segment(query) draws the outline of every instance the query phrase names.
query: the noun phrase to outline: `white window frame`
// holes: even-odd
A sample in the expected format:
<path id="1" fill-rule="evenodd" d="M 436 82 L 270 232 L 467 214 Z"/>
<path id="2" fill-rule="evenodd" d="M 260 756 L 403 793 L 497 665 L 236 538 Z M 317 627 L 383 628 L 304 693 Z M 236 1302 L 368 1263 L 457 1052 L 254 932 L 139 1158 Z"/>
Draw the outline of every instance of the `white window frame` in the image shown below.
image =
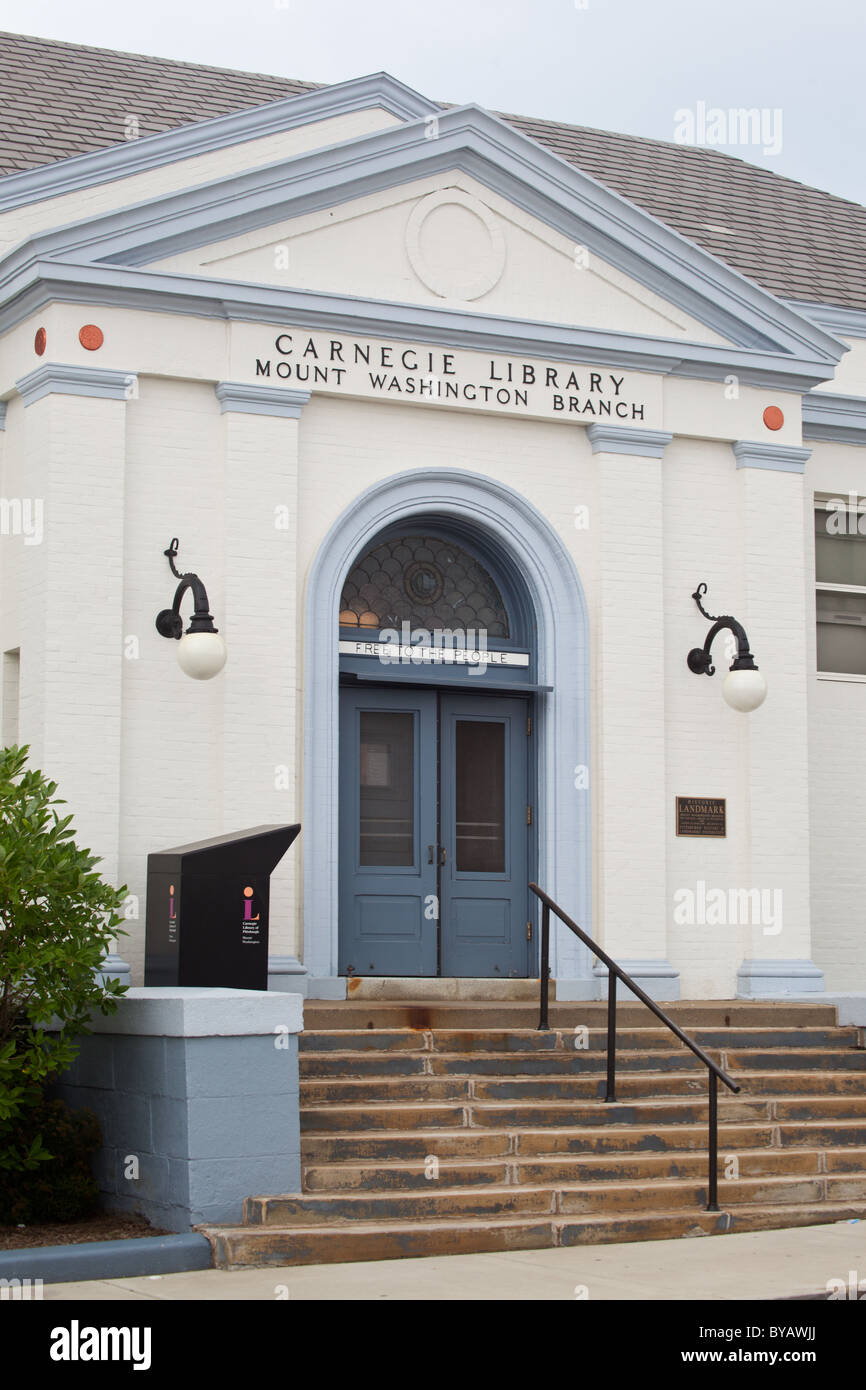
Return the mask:
<path id="1" fill-rule="evenodd" d="M 816 674 L 818 679 L 854 683 L 866 684 L 866 674 L 824 671 L 817 667 L 817 632 L 818 620 L 816 611 Z M 866 585 L 846 585 L 817 580 L 817 557 L 814 558 L 816 592 L 832 592 L 860 594 L 866 598 Z M 826 507 L 827 502 L 836 502 L 842 500 L 842 492 L 813 493 L 812 524 L 814 530 L 814 513 Z M 855 510 L 858 515 L 866 515 L 866 498 L 857 490 L 858 503 Z M 849 491 L 846 512 L 850 515 L 852 511 Z"/>

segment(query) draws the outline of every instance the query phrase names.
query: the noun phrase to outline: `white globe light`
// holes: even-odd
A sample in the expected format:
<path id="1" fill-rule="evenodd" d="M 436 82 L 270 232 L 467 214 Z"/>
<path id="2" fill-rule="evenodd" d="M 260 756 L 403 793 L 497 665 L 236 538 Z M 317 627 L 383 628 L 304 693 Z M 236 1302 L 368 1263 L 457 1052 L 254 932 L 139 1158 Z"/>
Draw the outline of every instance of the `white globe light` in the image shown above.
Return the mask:
<path id="1" fill-rule="evenodd" d="M 722 683 L 722 691 L 725 701 L 734 709 L 741 712 L 750 712 L 758 708 L 767 696 L 767 683 L 759 669 L 738 669 L 729 672 Z"/>
<path id="2" fill-rule="evenodd" d="M 218 632 L 192 632 L 184 634 L 178 642 L 177 659 L 182 670 L 189 676 L 198 680 L 207 680 L 218 674 L 224 667 L 227 657 L 226 643 Z"/>

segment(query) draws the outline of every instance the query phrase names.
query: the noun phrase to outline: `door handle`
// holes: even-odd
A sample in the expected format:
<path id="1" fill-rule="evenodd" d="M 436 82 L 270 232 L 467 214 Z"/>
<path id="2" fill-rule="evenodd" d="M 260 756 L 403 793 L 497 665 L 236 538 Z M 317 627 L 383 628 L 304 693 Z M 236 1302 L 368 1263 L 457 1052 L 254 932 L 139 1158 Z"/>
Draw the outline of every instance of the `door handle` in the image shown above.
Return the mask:
<path id="1" fill-rule="evenodd" d="M 445 847 L 440 847 L 439 852 L 439 865 L 445 865 L 447 856 L 447 852 Z"/>

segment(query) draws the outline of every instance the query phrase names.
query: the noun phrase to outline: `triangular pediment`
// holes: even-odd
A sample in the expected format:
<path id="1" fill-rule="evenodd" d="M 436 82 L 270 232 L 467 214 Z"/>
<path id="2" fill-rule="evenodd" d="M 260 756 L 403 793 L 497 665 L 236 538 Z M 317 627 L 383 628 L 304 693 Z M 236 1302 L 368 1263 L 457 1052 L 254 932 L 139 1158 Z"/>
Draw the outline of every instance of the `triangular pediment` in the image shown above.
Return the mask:
<path id="1" fill-rule="evenodd" d="M 444 172 L 201 247 L 187 250 L 152 264 L 152 270 L 253 283 L 359 296 L 366 299 L 454 308 L 533 321 L 580 325 L 619 332 L 715 343 L 729 341 L 686 312 L 460 170 Z"/>
<path id="2" fill-rule="evenodd" d="M 788 357 L 826 379 L 844 349 L 830 334 L 680 235 L 499 119 L 472 105 L 434 113 L 418 96 L 414 115 L 407 98 L 399 120 L 355 138 L 196 185 L 38 235 L 4 259 L 8 285 L 24 265 L 90 266 L 92 280 L 110 269 L 119 282 L 128 271 L 137 287 L 149 282 L 153 293 L 231 299 L 233 316 L 243 316 L 243 303 L 267 291 L 268 304 L 303 293 L 476 316 L 573 327 L 578 332 L 624 334 L 642 342 L 706 344 L 708 350 L 741 349 L 763 358 Z M 375 78 L 366 99 L 376 102 Z"/>

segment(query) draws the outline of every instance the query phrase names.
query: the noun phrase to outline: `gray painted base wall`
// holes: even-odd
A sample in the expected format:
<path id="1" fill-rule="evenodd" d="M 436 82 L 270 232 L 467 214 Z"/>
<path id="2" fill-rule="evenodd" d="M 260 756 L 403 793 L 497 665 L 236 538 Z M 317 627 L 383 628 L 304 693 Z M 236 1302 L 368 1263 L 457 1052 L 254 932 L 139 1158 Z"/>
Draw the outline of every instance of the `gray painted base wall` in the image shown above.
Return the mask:
<path id="1" fill-rule="evenodd" d="M 246 1196 L 300 1191 L 299 1100 L 297 1034 L 302 1024 L 298 996 L 249 991 L 169 990 L 132 989 L 113 1017 L 95 1021 L 100 1031 L 82 1039 L 79 1057 L 55 1089 L 72 1107 L 93 1109 L 103 1129 L 103 1146 L 97 1157 L 96 1176 L 106 1209 L 141 1213 L 156 1225 L 178 1233 L 204 1222 L 235 1223 L 241 1221 Z M 172 996 L 182 996 L 180 1010 L 173 1008 Z"/>

